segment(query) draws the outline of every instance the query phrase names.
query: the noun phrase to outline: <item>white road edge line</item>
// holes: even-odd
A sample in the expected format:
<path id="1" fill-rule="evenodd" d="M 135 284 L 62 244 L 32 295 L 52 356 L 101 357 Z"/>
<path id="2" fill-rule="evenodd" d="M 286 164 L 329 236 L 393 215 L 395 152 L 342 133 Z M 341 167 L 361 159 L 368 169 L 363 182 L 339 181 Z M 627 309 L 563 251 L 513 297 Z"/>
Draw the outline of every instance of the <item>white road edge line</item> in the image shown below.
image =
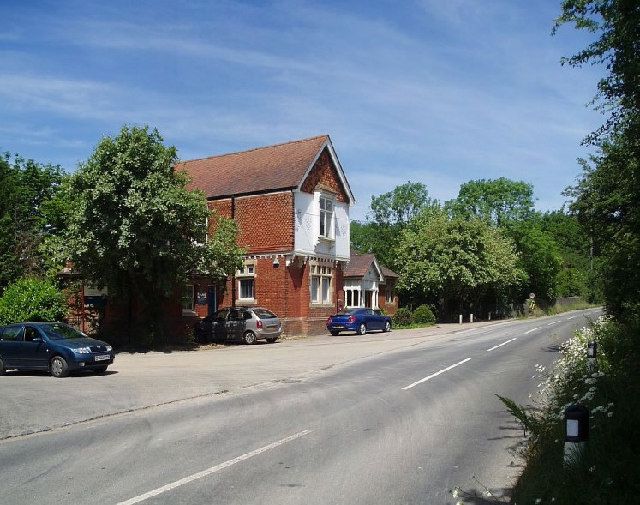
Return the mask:
<path id="1" fill-rule="evenodd" d="M 539 329 L 539 327 L 537 327 L 532 329 L 531 329 L 524 333 L 524 335 L 527 335 Z"/>
<path id="2" fill-rule="evenodd" d="M 411 384 L 407 386 L 402 388 L 402 390 L 407 390 L 412 388 L 437 376 L 458 366 L 467 362 L 472 358 L 469 357 L 457 363 L 456 363 L 438 371 Z"/>
<path id="3" fill-rule="evenodd" d="M 513 338 L 508 340 L 498 345 L 492 347 L 486 350 L 488 352 L 490 352 L 511 342 L 517 340 L 517 336 Z"/>
<path id="4" fill-rule="evenodd" d="M 130 505 L 144 501 L 151 498 L 212 474 L 270 450 L 304 436 L 308 435 L 313 430 L 304 430 L 260 448 L 214 466 L 202 471 L 155 489 L 143 494 L 117 504 L 118 505 Z"/>

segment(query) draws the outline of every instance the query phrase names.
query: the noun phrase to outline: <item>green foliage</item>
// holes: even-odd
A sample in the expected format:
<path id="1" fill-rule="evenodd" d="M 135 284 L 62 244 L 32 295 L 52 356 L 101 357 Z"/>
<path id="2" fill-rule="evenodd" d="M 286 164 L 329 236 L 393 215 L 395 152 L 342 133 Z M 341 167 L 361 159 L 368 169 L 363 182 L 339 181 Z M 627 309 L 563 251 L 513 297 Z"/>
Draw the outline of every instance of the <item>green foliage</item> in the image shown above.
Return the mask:
<path id="1" fill-rule="evenodd" d="M 461 185 L 457 199 L 446 203 L 446 207 L 452 216 L 467 219 L 475 217 L 498 226 L 503 225 L 511 221 L 520 221 L 528 219 L 532 216 L 534 207 L 533 188 L 532 184 L 519 181 L 515 181 L 502 177 L 497 179 L 489 179 L 473 180 Z"/>
<path id="2" fill-rule="evenodd" d="M 393 323 L 395 327 L 409 326 L 413 321 L 412 313 L 410 309 L 406 307 L 400 307 L 396 312 L 392 318 L 393 319 Z"/>
<path id="3" fill-rule="evenodd" d="M 396 257 L 395 250 L 399 235 L 397 227 L 393 226 L 383 225 L 373 222 L 362 223 L 354 220 L 351 224 L 351 248 L 360 253 L 373 253 L 380 264 L 395 270 L 396 266 Z"/>
<path id="4" fill-rule="evenodd" d="M 418 324 L 431 324 L 436 322 L 436 318 L 431 309 L 428 305 L 422 304 L 415 309 L 412 316 L 412 322 Z"/>
<path id="5" fill-rule="evenodd" d="M 32 160 L 26 160 L 18 156 L 12 157 L 5 153 L 0 159 L 0 290 L 9 283 L 24 275 L 40 275 L 44 272 L 47 253 L 39 248 L 47 237 L 57 232 L 55 225 L 59 217 L 49 203 L 55 196 L 64 177 L 61 169 L 57 166 L 39 164 Z"/>
<path id="6" fill-rule="evenodd" d="M 526 278 L 526 274 L 518 265 L 518 257 L 512 242 L 483 220 L 452 219 L 441 212 L 427 214 L 418 218 L 403 232 L 398 251 L 398 258 L 401 265 L 398 288 L 417 299 L 444 299 L 454 310 L 469 302 L 479 302 L 483 297 L 490 296 L 494 301 L 497 294 L 507 292 L 521 285 Z"/>
<path id="7" fill-rule="evenodd" d="M 26 278 L 17 281 L 6 288 L 0 300 L 0 325 L 28 321 L 59 321 L 64 317 L 67 305 L 63 294 L 49 281 Z"/>
<path id="8" fill-rule="evenodd" d="M 527 273 L 528 281 L 523 285 L 519 296 L 521 300 L 527 298 L 530 292 L 535 293 L 537 297 L 541 298 L 549 303 L 553 303 L 557 296 L 557 288 L 558 276 L 561 271 L 562 259 L 558 246 L 551 235 L 544 232 L 538 224 L 532 221 L 522 221 L 518 222 L 511 222 L 505 232 L 513 239 L 519 252 L 519 265 Z"/>
<path id="9" fill-rule="evenodd" d="M 421 183 L 412 183 L 411 181 L 396 187 L 391 191 L 378 196 L 372 196 L 370 205 L 371 211 L 371 217 L 374 222 L 380 225 L 402 227 L 406 225 L 426 209 L 433 208 L 440 208 L 437 201 L 429 197 L 427 187 Z"/>
<path id="10" fill-rule="evenodd" d="M 107 287 L 111 297 L 127 300 L 136 294 L 145 304 L 142 317 L 150 324 L 142 325 L 158 335 L 162 335 L 162 302 L 173 295 L 192 273 L 201 273 L 222 279 L 239 267 L 241 262 L 241 251 L 235 244 L 236 229 L 234 224 L 212 215 L 217 229 L 211 240 L 205 242 L 205 223 L 210 214 L 203 193 L 186 189 L 187 179 L 186 174 L 175 171 L 176 151 L 174 147 L 166 147 L 157 130 L 125 126 L 115 138 L 106 137 L 102 139 L 89 159 L 81 165 L 70 181 L 69 191 L 74 197 L 68 212 L 68 228 L 64 235 L 65 250 L 77 269 L 87 281 L 99 287 Z"/>
<path id="11" fill-rule="evenodd" d="M 529 433 L 535 436 L 539 436 L 542 432 L 540 423 L 536 418 L 536 417 L 528 413 L 526 408 L 518 404 L 512 400 L 497 394 L 496 395 L 505 406 L 508 412 L 518 420 L 521 424 L 525 433 L 529 430 Z"/>

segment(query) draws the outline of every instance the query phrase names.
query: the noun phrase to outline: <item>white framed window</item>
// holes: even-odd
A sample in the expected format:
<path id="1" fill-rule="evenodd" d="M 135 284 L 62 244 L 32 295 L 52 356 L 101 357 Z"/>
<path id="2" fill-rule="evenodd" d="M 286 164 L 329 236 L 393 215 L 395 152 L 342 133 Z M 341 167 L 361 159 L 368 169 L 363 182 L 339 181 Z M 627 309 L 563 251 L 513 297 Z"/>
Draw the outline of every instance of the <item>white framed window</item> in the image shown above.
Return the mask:
<path id="1" fill-rule="evenodd" d="M 334 237 L 334 203 L 333 198 L 324 195 L 320 195 L 320 236 L 324 238 L 333 239 Z"/>
<path id="2" fill-rule="evenodd" d="M 311 302 L 313 304 L 332 304 L 332 268 L 328 266 L 314 265 L 310 265 L 310 280 Z"/>
<path id="3" fill-rule="evenodd" d="M 345 305 L 347 308 L 360 307 L 360 290 L 352 287 L 345 287 L 345 299 L 346 297 Z"/>
<path id="4" fill-rule="evenodd" d="M 194 311 L 194 302 L 195 298 L 194 289 L 194 284 L 188 284 L 184 287 L 181 299 L 182 307 L 182 311 Z"/>
<path id="5" fill-rule="evenodd" d="M 255 263 L 251 262 L 252 263 L 246 263 L 241 270 L 237 271 L 236 275 L 237 281 L 237 299 L 240 301 L 253 301 L 255 298 Z"/>

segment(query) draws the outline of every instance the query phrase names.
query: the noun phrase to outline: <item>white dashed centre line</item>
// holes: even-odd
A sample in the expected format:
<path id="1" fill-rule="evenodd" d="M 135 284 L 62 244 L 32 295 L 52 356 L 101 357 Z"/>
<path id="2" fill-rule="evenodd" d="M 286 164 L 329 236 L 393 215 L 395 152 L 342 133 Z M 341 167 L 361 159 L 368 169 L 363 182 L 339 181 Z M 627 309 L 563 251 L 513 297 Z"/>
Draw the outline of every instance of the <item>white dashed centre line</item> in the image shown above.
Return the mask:
<path id="1" fill-rule="evenodd" d="M 490 352 L 511 342 L 517 340 L 517 336 L 513 338 L 508 340 L 498 345 L 492 347 L 486 350 L 488 352 Z"/>
<path id="2" fill-rule="evenodd" d="M 527 335 L 539 329 L 539 327 L 537 327 L 532 329 L 531 329 L 524 333 L 526 335 Z"/>
<path id="3" fill-rule="evenodd" d="M 471 359 L 469 357 L 457 363 L 456 363 L 438 371 L 411 384 L 407 386 L 402 388 L 402 390 L 407 390 L 412 388 L 419 384 L 423 383 L 439 375 L 456 367 L 469 361 Z"/>
<path id="4" fill-rule="evenodd" d="M 547 326 L 550 326 L 558 323 L 558 321 L 553 321 L 549 323 L 548 322 Z"/>
<path id="5" fill-rule="evenodd" d="M 567 320 L 571 320 L 571 319 L 575 318 L 575 316 L 571 316 L 567 318 Z"/>
<path id="6" fill-rule="evenodd" d="M 260 448 L 214 466 L 202 471 L 155 489 L 143 494 L 117 504 L 118 505 L 132 505 L 146 500 L 172 490 L 176 488 L 218 472 L 229 467 L 282 445 L 309 434 L 312 430 L 304 430 Z"/>

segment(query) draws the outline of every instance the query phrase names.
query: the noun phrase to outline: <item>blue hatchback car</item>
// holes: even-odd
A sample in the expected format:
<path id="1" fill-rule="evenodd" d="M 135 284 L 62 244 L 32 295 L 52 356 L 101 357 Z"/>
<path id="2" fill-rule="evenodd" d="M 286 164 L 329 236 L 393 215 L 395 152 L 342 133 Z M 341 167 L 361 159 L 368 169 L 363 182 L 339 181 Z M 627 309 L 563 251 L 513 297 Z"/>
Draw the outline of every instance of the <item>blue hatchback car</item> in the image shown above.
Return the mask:
<path id="1" fill-rule="evenodd" d="M 102 341 L 91 338 L 70 326 L 59 322 L 35 322 L 31 323 L 19 323 L 0 327 L 0 375 L 4 374 L 6 370 L 12 369 L 23 370 L 47 370 L 55 377 L 66 377 L 71 371 L 84 370 L 90 370 L 99 373 L 105 372 L 108 366 L 113 363 L 115 357 L 112 346 Z"/>
<path id="2" fill-rule="evenodd" d="M 381 330 L 385 332 L 391 331 L 391 326 L 392 322 L 391 317 L 382 314 L 380 310 L 368 308 L 357 308 L 353 309 L 348 309 L 344 310 L 339 313 L 329 317 L 326 322 L 326 326 L 332 335 L 337 335 L 342 331 L 354 331 L 360 335 L 364 334 L 368 331 L 373 330 Z"/>

